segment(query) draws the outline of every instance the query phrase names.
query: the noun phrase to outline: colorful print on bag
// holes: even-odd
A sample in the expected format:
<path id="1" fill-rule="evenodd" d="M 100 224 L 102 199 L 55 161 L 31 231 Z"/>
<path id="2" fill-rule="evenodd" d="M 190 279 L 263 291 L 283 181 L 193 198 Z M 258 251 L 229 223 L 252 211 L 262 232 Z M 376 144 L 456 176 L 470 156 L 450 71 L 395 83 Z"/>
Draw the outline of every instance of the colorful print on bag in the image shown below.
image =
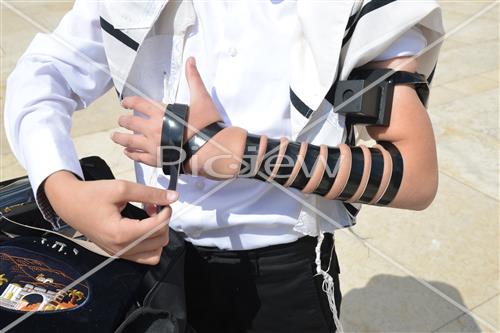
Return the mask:
<path id="1" fill-rule="evenodd" d="M 66 291 L 66 287 L 81 276 L 66 263 L 55 258 L 43 255 L 24 248 L 6 246 L 0 254 L 0 307 L 6 309 L 14 311 L 60 311 L 76 309 L 85 303 L 89 296 L 89 286 L 85 283 L 80 283 Z M 51 242 L 44 238 L 32 241 L 49 248 L 62 257 L 73 257 L 78 255 L 78 250 L 60 242 Z"/>

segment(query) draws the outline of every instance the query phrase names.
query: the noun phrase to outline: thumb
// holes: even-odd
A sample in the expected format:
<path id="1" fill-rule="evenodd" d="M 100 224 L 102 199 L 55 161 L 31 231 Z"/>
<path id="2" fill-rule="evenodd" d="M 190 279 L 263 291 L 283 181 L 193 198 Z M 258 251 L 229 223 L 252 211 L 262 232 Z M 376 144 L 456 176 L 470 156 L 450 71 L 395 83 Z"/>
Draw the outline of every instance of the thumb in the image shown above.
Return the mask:
<path id="1" fill-rule="evenodd" d="M 191 100 L 204 97 L 208 97 L 209 95 L 203 82 L 199 72 L 197 68 L 195 58 L 193 57 L 189 57 L 186 62 L 185 72 L 187 81 L 190 91 Z"/>

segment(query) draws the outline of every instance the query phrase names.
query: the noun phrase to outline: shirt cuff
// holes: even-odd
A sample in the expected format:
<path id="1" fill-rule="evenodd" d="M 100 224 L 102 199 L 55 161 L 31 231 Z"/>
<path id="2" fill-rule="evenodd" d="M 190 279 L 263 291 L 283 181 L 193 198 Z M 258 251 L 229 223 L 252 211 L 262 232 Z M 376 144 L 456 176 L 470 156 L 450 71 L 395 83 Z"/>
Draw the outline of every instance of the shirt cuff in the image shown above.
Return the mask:
<path id="1" fill-rule="evenodd" d="M 35 195 L 35 199 L 38 207 L 44 219 L 50 223 L 54 231 L 58 231 L 67 225 L 57 214 L 52 207 L 45 193 L 44 188 L 44 184 L 45 180 L 50 174 L 41 182 L 41 183 L 37 188 L 33 187 L 33 190 Z M 53 172 L 64 170 L 72 172 L 76 176 L 81 179 L 84 178 L 76 174 L 75 170 L 68 170 L 68 168 L 64 169 L 57 170 Z"/>
<path id="2" fill-rule="evenodd" d="M 28 136 L 24 135 L 22 141 L 24 162 L 33 191 L 35 195 L 36 202 L 43 216 L 52 226 L 54 230 L 58 230 L 65 225 L 52 207 L 45 193 L 43 184 L 47 177 L 57 171 L 64 170 L 71 172 L 81 179 L 84 179 L 80 163 L 76 152 L 70 138 L 59 138 L 51 136 L 42 129 Z"/>

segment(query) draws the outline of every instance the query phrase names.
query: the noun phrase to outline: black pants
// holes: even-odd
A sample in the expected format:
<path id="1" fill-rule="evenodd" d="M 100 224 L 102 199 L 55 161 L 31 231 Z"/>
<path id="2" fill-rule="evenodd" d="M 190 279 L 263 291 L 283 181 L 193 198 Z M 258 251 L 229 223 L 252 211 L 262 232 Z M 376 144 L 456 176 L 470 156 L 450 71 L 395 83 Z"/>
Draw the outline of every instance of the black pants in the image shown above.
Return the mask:
<path id="1" fill-rule="evenodd" d="M 187 248 L 185 276 L 188 319 L 189 324 L 196 329 L 198 333 L 229 333 L 252 332 L 266 333 L 270 332 L 302 333 L 335 332 L 335 327 L 326 295 L 322 290 L 322 276 L 315 276 L 315 254 L 316 238 L 304 237 L 296 242 L 247 251 L 224 251 L 212 248 L 196 247 L 188 243 Z M 329 273 L 335 279 L 335 298 L 338 312 L 340 313 L 341 296 L 338 277 L 339 271 L 337 259 L 330 235 L 325 235 L 322 250 L 322 267 L 326 270 L 332 257 Z"/>

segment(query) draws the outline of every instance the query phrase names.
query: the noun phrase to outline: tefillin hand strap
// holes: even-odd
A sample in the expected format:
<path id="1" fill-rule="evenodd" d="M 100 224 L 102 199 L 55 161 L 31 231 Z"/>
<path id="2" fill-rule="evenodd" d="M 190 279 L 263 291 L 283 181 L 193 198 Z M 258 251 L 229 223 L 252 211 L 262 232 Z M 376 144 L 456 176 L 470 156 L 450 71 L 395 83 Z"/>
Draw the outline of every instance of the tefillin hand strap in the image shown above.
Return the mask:
<path id="1" fill-rule="evenodd" d="M 215 122 L 202 129 L 195 134 L 189 139 L 186 142 L 183 146 L 183 148 L 186 153 L 186 161 L 188 160 L 209 141 L 213 137 L 219 132 L 225 128 L 224 124 L 220 122 Z"/>
<path id="2" fill-rule="evenodd" d="M 274 139 L 258 135 L 247 134 L 243 156 L 239 156 L 242 164 L 236 176 L 242 178 L 252 178 L 264 181 L 274 181 L 281 185 L 298 189 L 305 193 L 312 193 L 323 196 L 328 199 L 384 205 L 389 205 L 396 195 L 401 184 L 403 169 L 403 161 L 399 151 L 394 145 L 388 142 L 382 142 L 374 147 L 368 148 L 364 146 L 354 147 L 342 144 L 337 147 L 319 146 L 307 143 L 289 142 L 287 138 Z M 221 123 L 214 123 L 200 131 L 187 141 L 184 146 L 187 161 L 197 153 L 204 154 L 200 149 L 216 134 L 226 129 Z"/>
<path id="3" fill-rule="evenodd" d="M 169 104 L 166 108 L 163 121 L 161 136 L 160 156 L 162 163 L 162 169 L 164 174 L 170 176 L 168 188 L 170 190 L 176 190 L 179 175 L 182 167 L 182 163 L 186 157 L 184 151 L 182 149 L 185 137 L 185 125 L 187 121 L 188 110 L 188 106 L 183 104 Z"/>
<path id="4" fill-rule="evenodd" d="M 337 147 L 319 146 L 307 143 L 289 142 L 285 139 L 272 139 L 268 138 L 266 148 L 261 162 L 257 165 L 259 158 L 248 159 L 253 162 L 251 169 L 258 168 L 259 174 L 254 178 L 267 181 L 273 180 L 286 187 L 292 187 L 300 190 L 305 193 L 315 193 L 326 198 L 350 202 L 358 202 L 382 205 L 389 205 L 396 195 L 400 187 L 403 173 L 403 161 L 399 150 L 392 144 L 388 142 L 382 142 L 371 149 L 364 146 L 352 147 L 342 144 Z M 246 145 L 247 149 L 254 147 L 259 140 L 258 136 L 248 135 Z M 248 177 L 250 175 L 240 172 L 240 177 Z M 259 151 L 259 148 L 253 148 L 252 151 Z"/>

